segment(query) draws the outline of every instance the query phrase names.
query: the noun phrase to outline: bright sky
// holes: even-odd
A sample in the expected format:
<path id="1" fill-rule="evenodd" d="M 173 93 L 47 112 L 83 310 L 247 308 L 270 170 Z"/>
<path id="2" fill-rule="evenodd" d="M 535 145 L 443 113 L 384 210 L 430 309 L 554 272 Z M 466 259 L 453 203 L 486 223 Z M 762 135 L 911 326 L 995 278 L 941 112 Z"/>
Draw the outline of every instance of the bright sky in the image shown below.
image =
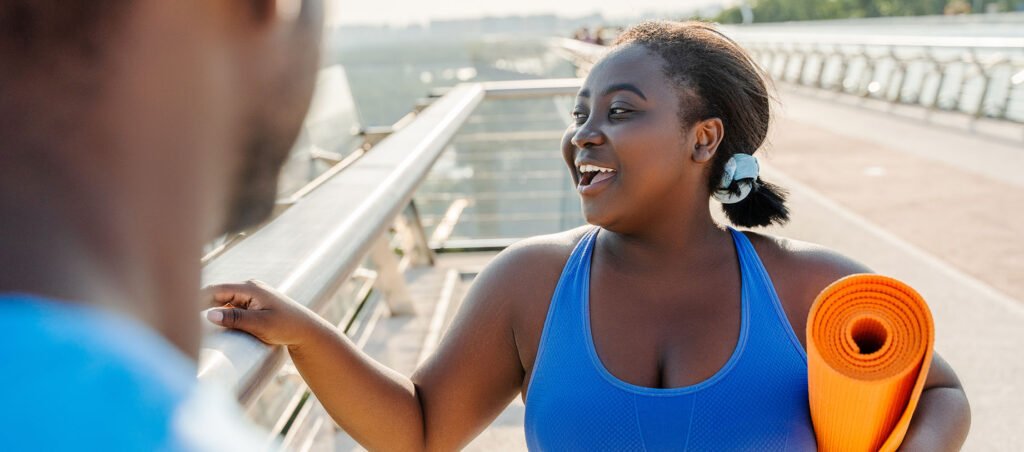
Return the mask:
<path id="1" fill-rule="evenodd" d="M 328 20 L 330 24 L 376 23 L 405 24 L 412 22 L 425 22 L 430 19 L 455 18 L 470 18 L 488 16 L 543 14 L 552 13 L 568 17 L 584 16 L 598 11 L 607 17 L 632 16 L 647 12 L 687 12 L 710 4 L 723 3 L 723 0 L 622 0 L 616 1 L 600 0 L 396 0 L 329 0 Z"/>

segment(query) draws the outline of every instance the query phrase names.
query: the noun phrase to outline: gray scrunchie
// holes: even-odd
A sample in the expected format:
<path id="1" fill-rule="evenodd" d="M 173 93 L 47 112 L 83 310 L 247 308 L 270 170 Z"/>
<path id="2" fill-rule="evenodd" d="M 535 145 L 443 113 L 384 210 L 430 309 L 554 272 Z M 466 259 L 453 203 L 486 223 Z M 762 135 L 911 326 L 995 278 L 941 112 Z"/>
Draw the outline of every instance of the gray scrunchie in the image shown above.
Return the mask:
<path id="1" fill-rule="evenodd" d="M 753 189 L 754 184 L 759 174 L 759 164 L 756 157 L 748 154 L 736 153 L 725 163 L 724 173 L 716 191 L 713 193 L 713 197 L 723 204 L 733 204 L 741 201 L 747 197 Z M 738 185 L 739 193 L 733 193 L 728 189 L 735 181 Z"/>

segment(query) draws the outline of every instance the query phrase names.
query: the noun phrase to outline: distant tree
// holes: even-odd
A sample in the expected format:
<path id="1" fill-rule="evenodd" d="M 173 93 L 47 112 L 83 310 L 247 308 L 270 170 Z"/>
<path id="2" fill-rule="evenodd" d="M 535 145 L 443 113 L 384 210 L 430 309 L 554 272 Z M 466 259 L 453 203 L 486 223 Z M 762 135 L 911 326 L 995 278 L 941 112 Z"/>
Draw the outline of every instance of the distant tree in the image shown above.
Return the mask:
<path id="1" fill-rule="evenodd" d="M 734 6 L 723 10 L 716 16 L 712 20 L 715 22 L 726 24 L 735 24 L 742 23 L 742 14 L 739 6 Z"/>
<path id="2" fill-rule="evenodd" d="M 934 15 L 953 13 L 971 13 L 970 4 L 963 0 L 752 0 L 754 22 L 770 22 L 880 17 L 903 16 Z M 742 15 L 739 6 L 723 9 L 713 20 L 717 22 L 733 24 L 742 22 Z M 986 0 L 985 4 L 997 4 L 1000 11 L 1024 11 L 1024 0 Z"/>
<path id="3" fill-rule="evenodd" d="M 945 6 L 944 11 L 944 15 L 957 15 L 968 14 L 971 12 L 971 8 L 970 4 L 963 0 L 952 0 Z"/>
<path id="4" fill-rule="evenodd" d="M 994 3 L 1000 6 L 999 11 L 1010 12 L 1015 11 L 1020 12 L 1024 12 L 1024 0 L 995 0 L 988 3 Z"/>

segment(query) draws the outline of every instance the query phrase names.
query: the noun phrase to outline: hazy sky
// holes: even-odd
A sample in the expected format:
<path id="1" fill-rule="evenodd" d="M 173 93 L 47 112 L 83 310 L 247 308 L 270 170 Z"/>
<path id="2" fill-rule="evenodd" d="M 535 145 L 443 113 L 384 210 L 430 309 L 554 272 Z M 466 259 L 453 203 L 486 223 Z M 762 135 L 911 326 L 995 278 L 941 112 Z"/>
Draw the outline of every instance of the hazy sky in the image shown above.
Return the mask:
<path id="1" fill-rule="evenodd" d="M 594 12 L 600 12 L 608 17 L 629 16 L 651 11 L 664 12 L 690 11 L 709 4 L 722 3 L 733 3 L 725 0 L 621 0 L 617 1 L 601 0 L 428 0 L 421 1 L 404 0 L 330 0 L 329 20 L 331 24 L 380 23 L 403 24 L 413 22 L 423 22 L 433 18 L 450 18 L 553 13 L 571 17 L 587 15 Z"/>

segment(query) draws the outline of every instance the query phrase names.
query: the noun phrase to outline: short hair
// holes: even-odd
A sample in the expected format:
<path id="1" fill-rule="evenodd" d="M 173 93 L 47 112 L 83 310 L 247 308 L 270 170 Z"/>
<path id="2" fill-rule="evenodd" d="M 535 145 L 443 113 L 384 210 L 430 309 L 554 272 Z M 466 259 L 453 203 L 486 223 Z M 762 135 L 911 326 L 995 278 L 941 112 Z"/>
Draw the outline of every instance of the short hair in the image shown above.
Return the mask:
<path id="1" fill-rule="evenodd" d="M 54 171 L 52 153 L 45 151 L 65 140 L 73 140 L 77 128 L 83 127 L 79 120 L 83 110 L 91 107 L 90 97 L 96 94 L 103 79 L 107 49 L 116 37 L 117 27 L 121 27 L 133 0 L 0 0 L 0 84 L 6 91 L 0 98 L 0 166 L 38 166 L 37 171 Z"/>
<path id="2" fill-rule="evenodd" d="M 118 23 L 131 0 L 0 0 L 0 59 L 9 69 L 18 70 L 14 65 L 20 65 L 23 70 L 57 57 L 87 60 L 100 54 L 105 43 L 104 39 Z"/>

